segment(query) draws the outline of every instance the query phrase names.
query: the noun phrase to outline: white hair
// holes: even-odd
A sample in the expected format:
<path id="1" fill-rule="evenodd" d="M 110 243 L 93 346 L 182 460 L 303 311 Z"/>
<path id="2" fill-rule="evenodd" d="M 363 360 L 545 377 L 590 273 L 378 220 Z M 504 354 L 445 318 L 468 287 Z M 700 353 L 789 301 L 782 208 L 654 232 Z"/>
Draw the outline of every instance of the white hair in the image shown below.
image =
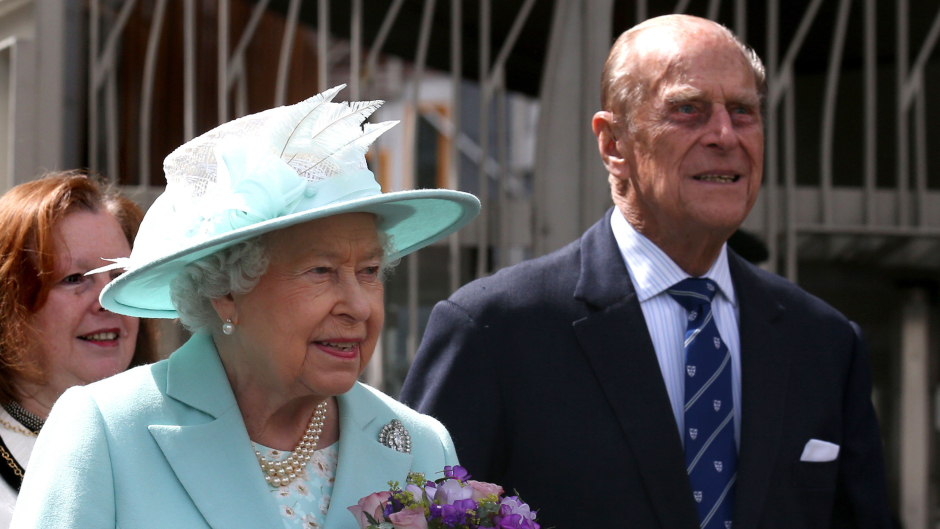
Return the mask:
<path id="1" fill-rule="evenodd" d="M 239 243 L 202 258 L 186 266 L 170 284 L 171 299 L 182 325 L 192 332 L 209 332 L 222 324 L 210 300 L 221 298 L 231 294 L 245 294 L 253 289 L 267 270 L 269 261 L 263 235 Z M 388 256 L 392 254 L 391 237 L 379 230 L 378 235 L 379 241 L 384 250 L 381 262 L 380 279 L 384 281 L 385 277 L 401 260 L 388 261 Z"/>
<path id="2" fill-rule="evenodd" d="M 181 324 L 192 332 L 209 332 L 212 328 L 220 325 L 219 317 L 210 300 L 221 298 L 230 294 L 243 294 L 252 290 L 266 271 L 269 263 L 262 237 L 256 237 L 241 242 L 202 258 L 186 266 L 170 284 L 171 300 L 177 311 Z"/>

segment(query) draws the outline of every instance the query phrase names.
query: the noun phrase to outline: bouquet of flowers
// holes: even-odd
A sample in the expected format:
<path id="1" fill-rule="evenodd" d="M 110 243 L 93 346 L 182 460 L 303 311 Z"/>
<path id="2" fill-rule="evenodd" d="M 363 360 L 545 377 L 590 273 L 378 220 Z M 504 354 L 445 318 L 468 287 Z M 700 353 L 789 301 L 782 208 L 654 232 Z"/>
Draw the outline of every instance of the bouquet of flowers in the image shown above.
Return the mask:
<path id="1" fill-rule="evenodd" d="M 459 466 L 447 466 L 444 470 L 444 477 L 434 481 L 427 481 L 422 473 L 409 473 L 405 487 L 401 488 L 398 482 L 389 482 L 390 490 L 371 494 L 361 499 L 357 505 L 348 508 L 356 518 L 361 529 L 469 529 L 486 528 L 509 529 L 539 529 L 536 519 L 536 513 L 516 496 L 504 497 L 502 487 L 492 484 L 470 480 L 470 476 L 464 468 Z"/>

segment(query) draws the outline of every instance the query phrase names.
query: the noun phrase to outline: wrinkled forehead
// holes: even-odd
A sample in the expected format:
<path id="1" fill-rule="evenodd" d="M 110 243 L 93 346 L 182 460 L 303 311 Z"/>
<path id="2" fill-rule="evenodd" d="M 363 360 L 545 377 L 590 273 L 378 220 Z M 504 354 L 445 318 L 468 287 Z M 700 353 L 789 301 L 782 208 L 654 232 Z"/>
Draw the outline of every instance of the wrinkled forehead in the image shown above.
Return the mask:
<path id="1" fill-rule="evenodd" d="M 663 92 L 690 89 L 695 80 L 704 74 L 726 80 L 739 80 L 739 98 L 752 94 L 757 97 L 757 81 L 750 65 L 738 46 L 727 33 L 708 27 L 693 27 L 685 31 L 675 27 L 665 26 L 650 28 L 638 35 L 634 49 L 636 63 L 643 80 L 646 95 L 667 96 Z"/>

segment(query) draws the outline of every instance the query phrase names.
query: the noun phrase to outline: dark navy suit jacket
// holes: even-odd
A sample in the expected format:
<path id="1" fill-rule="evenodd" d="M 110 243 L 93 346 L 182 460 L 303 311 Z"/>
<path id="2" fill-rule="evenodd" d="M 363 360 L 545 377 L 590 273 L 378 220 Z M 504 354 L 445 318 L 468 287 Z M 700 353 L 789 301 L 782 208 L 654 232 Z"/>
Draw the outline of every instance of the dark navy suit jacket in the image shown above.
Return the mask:
<path id="1" fill-rule="evenodd" d="M 610 227 L 610 211 L 579 240 L 550 255 L 514 266 L 465 286 L 435 308 L 402 393 L 402 401 L 441 420 L 452 434 L 460 461 L 479 480 L 500 483 L 539 510 L 542 526 L 568 529 L 593 527 L 693 529 L 699 526 L 678 429 L 642 311 Z M 890 527 L 881 441 L 872 403 L 868 353 L 859 328 L 834 309 L 784 279 L 756 268 L 729 250 L 729 265 L 739 303 L 742 375 L 742 420 L 734 529 L 757 528 Z M 819 463 L 799 461 L 805 444 L 813 438 L 841 445 L 837 461 Z"/>

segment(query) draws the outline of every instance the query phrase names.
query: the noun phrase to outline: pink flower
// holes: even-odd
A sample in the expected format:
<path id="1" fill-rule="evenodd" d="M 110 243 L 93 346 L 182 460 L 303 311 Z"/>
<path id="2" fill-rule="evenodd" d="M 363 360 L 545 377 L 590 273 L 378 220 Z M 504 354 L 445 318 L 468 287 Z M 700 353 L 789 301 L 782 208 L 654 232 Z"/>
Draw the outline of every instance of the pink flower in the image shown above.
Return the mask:
<path id="1" fill-rule="evenodd" d="M 494 484 L 470 480 L 467 483 L 472 487 L 473 491 L 471 499 L 475 501 L 479 501 L 491 495 L 499 496 L 505 491 L 502 487 Z"/>
<path id="2" fill-rule="evenodd" d="M 385 521 L 383 514 L 384 503 L 389 500 L 391 493 L 386 491 L 371 494 L 359 500 L 357 505 L 348 507 L 348 510 L 355 516 L 360 528 L 365 529 L 371 524 L 364 513 L 369 513 L 375 520 L 380 523 Z"/>
<path id="3" fill-rule="evenodd" d="M 389 521 L 394 525 L 396 529 L 427 529 L 428 525 L 423 508 L 408 508 L 396 513 L 389 514 Z"/>

